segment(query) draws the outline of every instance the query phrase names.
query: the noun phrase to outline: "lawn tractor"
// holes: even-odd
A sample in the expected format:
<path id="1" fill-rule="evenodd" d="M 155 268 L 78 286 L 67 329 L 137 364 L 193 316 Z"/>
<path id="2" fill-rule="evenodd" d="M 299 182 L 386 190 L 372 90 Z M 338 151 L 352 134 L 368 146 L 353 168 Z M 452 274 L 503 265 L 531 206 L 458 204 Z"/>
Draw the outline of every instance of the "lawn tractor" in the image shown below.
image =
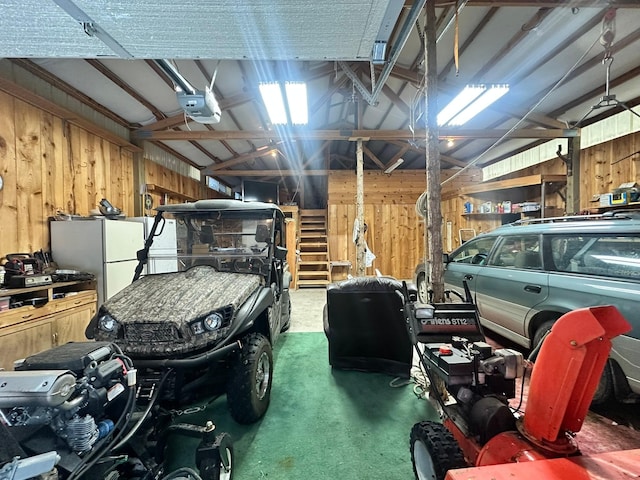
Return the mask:
<path id="1" fill-rule="evenodd" d="M 485 340 L 478 318 L 477 309 L 467 288 L 466 297 L 462 303 L 423 304 L 410 302 L 405 294 L 405 317 L 410 336 L 429 384 L 429 397 L 441 414 L 442 422 L 423 421 L 414 425 L 410 435 L 411 457 L 416 478 L 434 480 L 453 479 L 454 470 L 466 467 L 520 463 L 551 459 L 565 459 L 580 457 L 580 451 L 573 437 L 581 428 L 611 348 L 610 339 L 630 330 L 630 326 L 614 306 L 591 307 L 570 312 L 559 319 L 530 357 L 537 356 L 531 376 L 525 412 L 510 407 L 508 401 L 516 397 L 516 381 L 522 381 L 520 405 L 522 401 L 525 366 L 529 364 L 520 352 L 509 349 L 493 349 Z M 546 468 L 545 473 L 538 473 L 538 478 L 567 478 L 566 473 L 553 476 L 553 467 Z M 567 468 L 559 464 L 555 468 Z"/>

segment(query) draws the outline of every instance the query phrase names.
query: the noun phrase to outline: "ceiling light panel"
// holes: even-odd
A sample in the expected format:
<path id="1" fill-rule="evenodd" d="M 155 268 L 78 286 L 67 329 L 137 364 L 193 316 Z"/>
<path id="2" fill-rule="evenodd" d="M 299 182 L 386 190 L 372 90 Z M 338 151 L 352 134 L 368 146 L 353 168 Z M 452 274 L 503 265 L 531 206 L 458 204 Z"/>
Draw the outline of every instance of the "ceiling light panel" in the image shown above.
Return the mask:
<path id="1" fill-rule="evenodd" d="M 307 88 L 305 82 L 285 82 L 285 88 L 288 106 L 291 117 L 291 123 L 294 125 L 306 125 L 308 121 Z"/>
<path id="2" fill-rule="evenodd" d="M 272 124 L 287 124 L 287 116 L 282 94 L 282 90 L 280 84 L 276 82 L 270 82 L 268 83 L 261 83 L 259 86 L 259 90 L 264 104 L 267 110 L 270 120 Z"/>
<path id="3" fill-rule="evenodd" d="M 509 90 L 509 85 L 493 85 L 478 97 L 468 106 L 448 122 L 449 125 L 454 126 L 458 126 L 463 125 L 507 93 Z"/>
<path id="4" fill-rule="evenodd" d="M 441 126 L 448 124 L 448 122 L 478 97 L 486 90 L 486 86 L 482 85 L 468 85 L 437 115 L 437 123 Z"/>

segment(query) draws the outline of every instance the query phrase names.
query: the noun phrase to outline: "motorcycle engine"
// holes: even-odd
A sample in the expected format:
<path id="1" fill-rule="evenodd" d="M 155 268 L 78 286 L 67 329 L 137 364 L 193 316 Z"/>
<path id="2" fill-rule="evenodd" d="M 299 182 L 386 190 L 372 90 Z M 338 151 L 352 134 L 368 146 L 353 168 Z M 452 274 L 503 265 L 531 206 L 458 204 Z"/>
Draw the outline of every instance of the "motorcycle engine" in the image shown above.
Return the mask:
<path id="1" fill-rule="evenodd" d="M 98 440 L 109 434 L 120 416 L 127 396 L 122 394 L 127 391 L 131 375 L 123 361 L 116 355 L 117 347 L 107 342 L 80 342 L 70 343 L 30 356 L 17 364 L 14 371 L 0 371 L 0 419 L 26 450 L 36 454 L 49 449 L 60 451 L 60 438 L 64 441 L 70 452 L 80 456 L 90 451 Z"/>

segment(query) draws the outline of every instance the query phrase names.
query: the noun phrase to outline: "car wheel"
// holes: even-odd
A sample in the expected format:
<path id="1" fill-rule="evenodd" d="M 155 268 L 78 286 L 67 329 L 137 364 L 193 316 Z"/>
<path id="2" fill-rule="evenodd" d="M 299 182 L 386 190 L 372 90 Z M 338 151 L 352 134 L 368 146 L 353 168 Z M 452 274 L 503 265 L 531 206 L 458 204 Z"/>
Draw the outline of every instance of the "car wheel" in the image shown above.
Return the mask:
<path id="1" fill-rule="evenodd" d="M 614 390 L 611 360 L 607 360 L 601 377 L 590 405 L 601 405 L 610 400 L 613 396 Z"/>
<path id="2" fill-rule="evenodd" d="M 545 321 L 538 327 L 534 334 L 532 345 L 532 349 L 535 349 L 540 343 L 547 333 L 551 328 L 557 319 Z"/>
<path id="3" fill-rule="evenodd" d="M 466 467 L 467 465 L 461 450 L 451 432 L 442 424 L 429 421 L 424 421 L 414 425 L 411 431 L 410 438 L 411 457 L 415 476 L 419 480 L 443 480 L 448 470 Z"/>
<path id="4" fill-rule="evenodd" d="M 244 424 L 254 423 L 264 415 L 269 405 L 273 368 L 273 357 L 270 342 L 262 334 L 254 333 L 245 337 L 242 341 L 243 345 L 239 356 L 232 368 L 231 376 L 227 390 L 227 401 L 231 416 L 239 423 Z"/>
<path id="5" fill-rule="evenodd" d="M 203 480 L 231 480 L 233 476 L 233 446 L 231 436 L 226 432 L 216 436 L 213 447 L 216 452 L 209 458 L 205 460 L 199 465 L 200 475 Z"/>
<path id="6" fill-rule="evenodd" d="M 422 303 L 429 303 L 428 283 L 426 280 L 426 275 L 423 273 L 418 276 L 417 282 L 418 296 L 418 300 Z"/>

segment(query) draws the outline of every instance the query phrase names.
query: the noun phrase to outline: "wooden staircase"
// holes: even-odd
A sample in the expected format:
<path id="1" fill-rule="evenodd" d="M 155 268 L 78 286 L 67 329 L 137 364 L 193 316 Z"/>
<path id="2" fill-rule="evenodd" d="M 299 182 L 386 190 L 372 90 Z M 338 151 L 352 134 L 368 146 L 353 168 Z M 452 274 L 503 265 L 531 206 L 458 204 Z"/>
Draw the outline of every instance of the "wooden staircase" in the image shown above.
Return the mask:
<path id="1" fill-rule="evenodd" d="M 326 210 L 308 210 L 300 209 L 299 214 L 300 223 L 299 232 L 299 241 L 298 245 L 299 253 L 299 257 L 296 276 L 296 283 L 298 287 L 316 287 L 325 286 L 331 282 L 330 269 L 330 263 L 328 247 L 327 225 Z"/>

